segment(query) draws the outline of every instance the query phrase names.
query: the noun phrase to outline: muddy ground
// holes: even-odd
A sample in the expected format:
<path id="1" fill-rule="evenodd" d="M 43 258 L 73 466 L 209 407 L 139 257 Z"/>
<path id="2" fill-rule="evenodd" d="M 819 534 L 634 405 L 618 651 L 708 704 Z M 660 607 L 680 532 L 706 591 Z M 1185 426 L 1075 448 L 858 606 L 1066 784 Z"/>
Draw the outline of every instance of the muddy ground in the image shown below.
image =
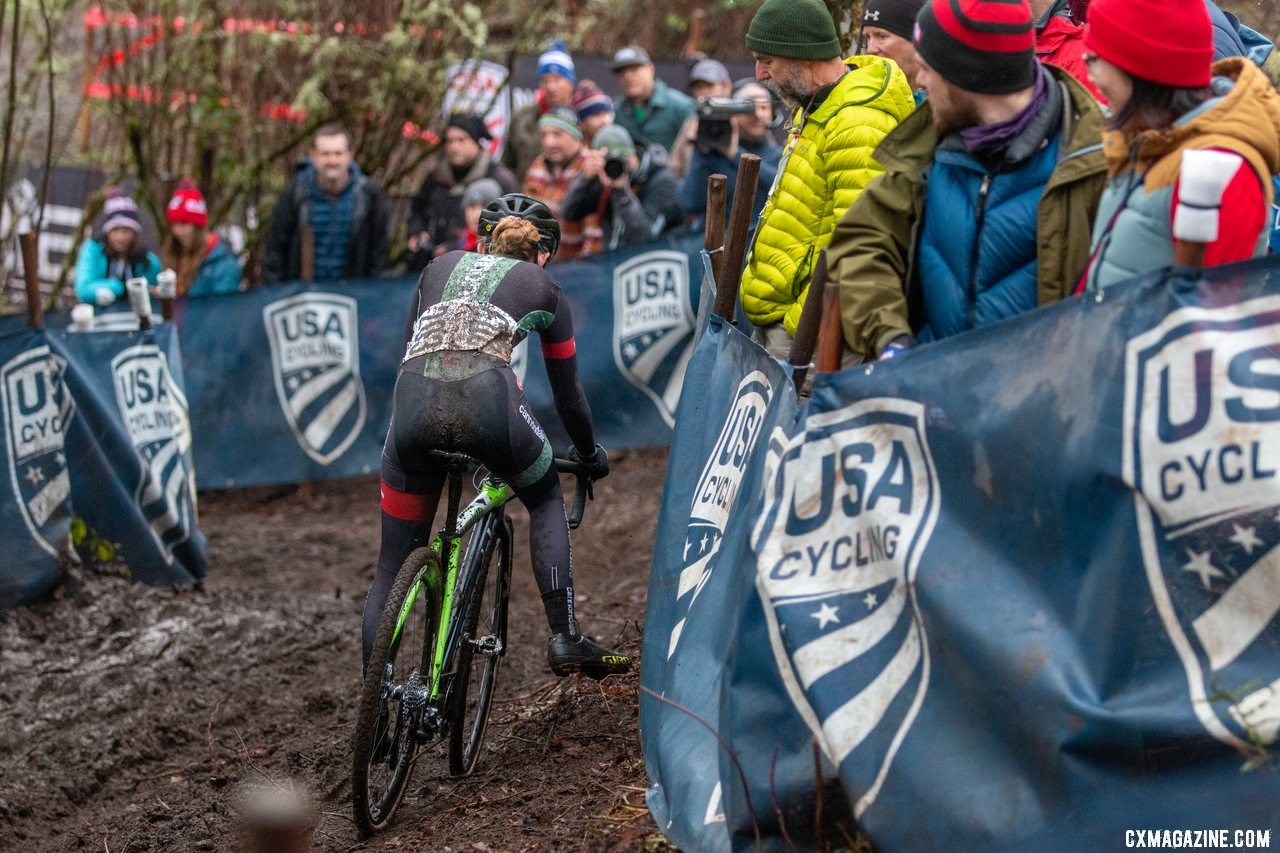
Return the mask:
<path id="1" fill-rule="evenodd" d="M 315 484 L 313 495 L 290 488 L 210 493 L 201 496 L 201 525 L 209 537 L 210 574 L 205 593 L 148 588 L 85 572 L 48 602 L 0 618 L 0 850 L 203 851 L 235 849 L 237 813 L 246 787 L 293 786 L 311 796 L 318 813 L 313 850 L 460 850 L 633 849 L 663 846 L 643 801 L 646 780 L 637 731 L 638 672 L 599 683 L 577 676 L 558 680 L 545 666 L 546 623 L 527 562 L 527 517 L 513 504 L 517 536 L 510 642 L 481 764 L 472 778 L 452 781 L 440 764 L 419 763 L 394 826 L 368 842 L 358 840 L 350 814 L 350 738 L 358 687 L 360 613 L 378 550 L 377 482 L 368 478 Z M 666 461 L 664 451 L 646 451 L 617 461 L 573 540 L 579 611 L 585 631 L 634 655 L 639 653 L 649 559 Z"/>

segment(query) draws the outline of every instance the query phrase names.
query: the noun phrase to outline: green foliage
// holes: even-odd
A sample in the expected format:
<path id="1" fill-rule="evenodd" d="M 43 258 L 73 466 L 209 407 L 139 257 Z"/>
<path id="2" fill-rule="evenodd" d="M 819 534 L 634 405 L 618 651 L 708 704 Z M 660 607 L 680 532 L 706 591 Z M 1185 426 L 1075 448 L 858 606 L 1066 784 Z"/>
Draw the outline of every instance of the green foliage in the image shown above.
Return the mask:
<path id="1" fill-rule="evenodd" d="M 74 516 L 71 523 L 71 540 L 74 547 L 82 556 L 90 568 L 96 571 L 119 575 L 128 578 L 129 572 L 121 553 L 121 545 L 98 536 L 95 530 L 89 527 L 82 517 Z"/>

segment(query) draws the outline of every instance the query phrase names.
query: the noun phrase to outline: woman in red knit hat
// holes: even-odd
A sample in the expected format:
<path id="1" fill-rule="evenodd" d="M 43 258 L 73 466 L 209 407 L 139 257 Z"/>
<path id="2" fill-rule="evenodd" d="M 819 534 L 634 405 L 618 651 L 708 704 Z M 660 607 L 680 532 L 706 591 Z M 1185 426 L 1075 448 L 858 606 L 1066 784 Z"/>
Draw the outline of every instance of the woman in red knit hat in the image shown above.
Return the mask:
<path id="1" fill-rule="evenodd" d="M 177 297 L 212 295 L 239 292 L 241 279 L 241 269 L 235 256 L 217 234 L 208 230 L 208 215 L 204 197 L 193 181 L 184 178 L 180 183 L 167 207 L 168 233 L 164 241 L 162 252 L 164 267 L 175 274 Z"/>
<path id="2" fill-rule="evenodd" d="M 1092 290 L 1172 264 L 1174 248 L 1172 222 L 1179 195 L 1179 177 L 1183 151 L 1203 148 L 1226 152 L 1230 175 L 1221 201 L 1219 237 L 1206 245 L 1205 265 L 1214 265 L 1261 255 L 1266 251 L 1272 174 L 1280 170 L 1280 97 L 1262 72 L 1249 60 L 1238 56 L 1213 64 L 1213 34 L 1204 0 L 1094 0 L 1089 5 L 1084 41 L 1090 77 L 1110 103 L 1111 113 L 1102 143 L 1110 165 L 1110 180 L 1098 207 L 1090 259 L 1080 288 Z"/>

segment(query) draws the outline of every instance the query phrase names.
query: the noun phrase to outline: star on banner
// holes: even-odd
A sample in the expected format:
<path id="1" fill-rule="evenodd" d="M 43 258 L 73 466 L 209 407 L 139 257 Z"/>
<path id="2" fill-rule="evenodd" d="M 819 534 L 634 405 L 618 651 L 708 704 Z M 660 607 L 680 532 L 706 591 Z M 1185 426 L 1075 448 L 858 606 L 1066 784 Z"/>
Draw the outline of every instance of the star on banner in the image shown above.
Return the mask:
<path id="1" fill-rule="evenodd" d="M 1183 571 L 1192 572 L 1198 575 L 1205 589 L 1210 589 L 1210 579 L 1225 577 L 1224 573 L 1217 568 L 1210 562 L 1210 551 L 1198 553 L 1187 548 L 1187 554 L 1189 558 L 1189 562 L 1183 566 Z"/>
<path id="2" fill-rule="evenodd" d="M 873 609 L 878 605 L 878 598 L 874 593 L 869 591 L 862 600 L 866 605 L 869 611 Z"/>
<path id="3" fill-rule="evenodd" d="M 39 466 L 33 466 L 29 468 L 24 476 L 30 482 L 33 487 L 45 480 L 45 476 L 42 470 Z"/>
<path id="4" fill-rule="evenodd" d="M 833 607 L 826 603 L 823 603 L 818 610 L 811 614 L 811 618 L 818 619 L 818 630 L 825 629 L 829 623 L 839 623 L 838 612 L 838 607 Z"/>
<path id="5" fill-rule="evenodd" d="M 1246 554 L 1251 556 L 1254 548 L 1263 545 L 1262 540 L 1256 537 L 1256 527 L 1242 527 L 1233 523 L 1234 534 L 1227 539 L 1237 544 L 1244 550 Z"/>

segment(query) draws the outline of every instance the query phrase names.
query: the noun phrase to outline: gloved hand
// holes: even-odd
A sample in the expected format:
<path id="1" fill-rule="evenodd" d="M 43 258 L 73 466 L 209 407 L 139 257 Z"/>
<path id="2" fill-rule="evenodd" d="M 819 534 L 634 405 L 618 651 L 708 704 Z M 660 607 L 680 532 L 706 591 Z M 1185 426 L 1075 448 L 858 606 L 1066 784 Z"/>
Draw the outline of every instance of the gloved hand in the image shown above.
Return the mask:
<path id="1" fill-rule="evenodd" d="M 600 444 L 596 444 L 594 454 L 590 457 L 585 457 L 574 447 L 569 454 L 569 459 L 577 463 L 581 463 L 586 467 L 588 475 L 593 482 L 602 479 L 608 475 L 609 471 L 607 452 Z"/>
<path id="2" fill-rule="evenodd" d="M 104 287 L 98 287 L 95 291 L 95 301 L 98 306 L 104 307 L 113 304 L 117 298 L 110 288 Z"/>
<path id="3" fill-rule="evenodd" d="M 158 274 L 156 284 L 152 291 L 153 295 L 160 299 L 171 299 L 176 298 L 176 285 L 177 275 L 175 271 L 171 269 L 165 269 Z"/>
<path id="4" fill-rule="evenodd" d="M 903 334 L 894 338 L 885 346 L 880 355 L 878 360 L 883 361 L 889 360 L 905 352 L 914 346 L 914 341 L 910 335 Z"/>

